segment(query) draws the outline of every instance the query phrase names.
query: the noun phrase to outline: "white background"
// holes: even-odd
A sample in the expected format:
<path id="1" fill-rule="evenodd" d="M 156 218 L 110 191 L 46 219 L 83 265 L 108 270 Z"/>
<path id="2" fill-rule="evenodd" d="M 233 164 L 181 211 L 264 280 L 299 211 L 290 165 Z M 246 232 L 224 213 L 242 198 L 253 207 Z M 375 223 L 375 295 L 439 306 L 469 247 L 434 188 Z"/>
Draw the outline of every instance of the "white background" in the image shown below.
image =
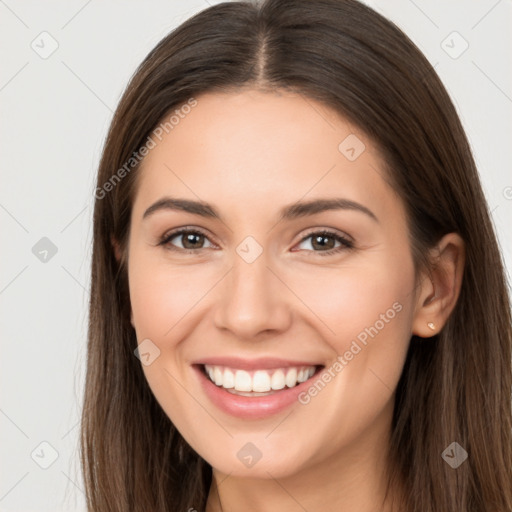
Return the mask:
<path id="1" fill-rule="evenodd" d="M 91 244 L 94 180 L 102 144 L 113 112 L 132 72 L 158 41 L 189 16 L 215 2 L 166 0 L 26 1 L 0 0 L 0 107 L 1 153 L 0 224 L 1 228 L 0 323 L 2 347 L 0 413 L 0 511 L 85 511 L 77 448 L 84 371 Z M 438 72 L 457 106 L 475 155 L 508 269 L 512 268 L 512 242 L 509 225 L 512 218 L 512 176 L 510 170 L 512 138 L 511 0 L 377 0 L 367 3 L 398 24 L 422 50 Z M 58 250 L 45 264 L 32 253 L 33 246 L 43 237 L 48 237 Z M 51 40 L 40 41 L 45 30 L 58 42 L 58 50 L 44 60 L 31 47 L 31 43 L 50 48 Z M 451 33 L 457 31 L 470 46 L 460 57 L 453 59 L 444 49 L 457 53 L 465 42 Z M 52 462 L 52 448 L 40 442 L 49 443 L 59 456 L 46 470 L 38 465 Z"/>

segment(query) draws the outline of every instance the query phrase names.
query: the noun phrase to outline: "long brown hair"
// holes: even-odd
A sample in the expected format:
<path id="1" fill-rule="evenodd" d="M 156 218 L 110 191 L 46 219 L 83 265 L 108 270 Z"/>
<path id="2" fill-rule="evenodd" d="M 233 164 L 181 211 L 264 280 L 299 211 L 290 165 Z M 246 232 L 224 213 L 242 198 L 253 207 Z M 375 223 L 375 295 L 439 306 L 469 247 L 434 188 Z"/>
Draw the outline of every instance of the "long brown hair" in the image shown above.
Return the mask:
<path id="1" fill-rule="evenodd" d="M 429 268 L 423 256 L 445 233 L 458 232 L 466 243 L 466 262 L 460 299 L 440 334 L 425 340 L 413 336 L 398 387 L 393 418 L 389 486 L 399 483 L 406 489 L 406 502 L 400 508 L 411 512 L 503 512 L 512 510 L 511 313 L 503 264 L 470 147 L 451 100 L 430 64 L 408 37 L 392 23 L 356 0 L 257 0 L 216 4 L 194 15 L 164 38 L 147 56 L 130 81 L 113 118 L 98 171 L 94 224 L 87 368 L 81 430 L 81 460 L 90 512 L 204 510 L 212 478 L 212 468 L 187 444 L 152 395 L 134 351 L 138 343 L 130 321 L 126 249 L 138 164 L 133 158 L 165 116 L 204 92 L 250 89 L 297 92 L 331 107 L 364 131 L 383 152 L 388 176 L 405 205 L 416 268 Z M 454 441 L 467 451 L 468 459 L 455 470 L 440 455 Z M 111 242 L 119 241 L 123 257 L 117 262 Z"/>

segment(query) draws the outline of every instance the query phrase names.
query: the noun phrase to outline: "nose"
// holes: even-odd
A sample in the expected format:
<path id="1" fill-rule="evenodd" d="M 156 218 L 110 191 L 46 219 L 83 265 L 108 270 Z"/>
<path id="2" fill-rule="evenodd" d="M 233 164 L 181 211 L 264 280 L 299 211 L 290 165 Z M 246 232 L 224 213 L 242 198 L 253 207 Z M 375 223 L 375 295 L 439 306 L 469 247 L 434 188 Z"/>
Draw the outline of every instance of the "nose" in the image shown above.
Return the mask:
<path id="1" fill-rule="evenodd" d="M 287 288 L 276 271 L 271 268 L 272 264 L 268 260 L 267 255 L 265 251 L 254 261 L 249 263 L 235 253 L 232 267 L 222 282 L 218 291 L 220 296 L 216 304 L 216 311 L 214 317 L 214 321 L 217 328 L 230 331 L 237 339 L 254 340 L 264 333 L 268 335 L 271 331 L 275 335 L 286 330 L 290 324 L 292 315 L 291 310 L 293 293 Z"/>

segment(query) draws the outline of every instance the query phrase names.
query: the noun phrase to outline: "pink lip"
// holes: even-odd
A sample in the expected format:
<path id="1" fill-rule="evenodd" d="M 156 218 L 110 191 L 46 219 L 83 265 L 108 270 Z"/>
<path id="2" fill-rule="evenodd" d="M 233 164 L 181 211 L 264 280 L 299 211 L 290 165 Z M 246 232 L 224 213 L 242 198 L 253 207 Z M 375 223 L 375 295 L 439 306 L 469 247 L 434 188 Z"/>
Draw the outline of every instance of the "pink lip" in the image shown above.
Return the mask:
<path id="1" fill-rule="evenodd" d="M 191 363 L 195 365 L 207 365 L 224 366 L 236 369 L 246 370 L 248 371 L 260 369 L 272 369 L 292 367 L 317 366 L 321 364 L 309 361 L 294 361 L 270 357 L 254 359 L 245 359 L 234 357 L 212 357 L 199 360 Z"/>
<path id="2" fill-rule="evenodd" d="M 261 419 L 269 417 L 282 411 L 293 404 L 298 402 L 298 398 L 299 394 L 311 386 L 312 381 L 318 374 L 318 372 L 305 382 L 299 384 L 292 388 L 288 388 L 269 395 L 257 397 L 247 397 L 233 394 L 223 388 L 216 385 L 205 375 L 202 364 L 194 364 L 192 367 L 198 376 L 201 385 L 205 393 L 208 397 L 219 409 L 228 414 L 244 419 Z M 230 364 L 227 364 L 228 359 L 223 358 L 221 363 L 205 363 L 223 365 L 243 369 L 238 365 L 233 364 L 233 360 L 229 359 Z M 278 366 L 274 366 L 276 360 L 272 360 L 271 366 L 256 366 L 259 368 L 272 368 L 283 367 L 281 361 Z M 300 363 L 296 366 L 312 366 L 311 363 L 306 364 Z M 295 364 L 289 364 L 283 366 L 295 366 Z M 253 369 L 253 367 L 245 369 Z"/>

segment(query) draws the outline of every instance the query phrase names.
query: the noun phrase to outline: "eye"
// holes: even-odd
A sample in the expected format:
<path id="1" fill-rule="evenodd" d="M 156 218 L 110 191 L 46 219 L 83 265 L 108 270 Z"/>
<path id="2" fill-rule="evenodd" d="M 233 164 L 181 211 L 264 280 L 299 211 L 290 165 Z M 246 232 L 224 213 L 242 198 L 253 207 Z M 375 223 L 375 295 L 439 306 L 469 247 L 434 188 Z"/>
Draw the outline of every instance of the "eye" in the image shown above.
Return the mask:
<path id="1" fill-rule="evenodd" d="M 354 248 L 353 242 L 346 237 L 336 232 L 327 230 L 321 230 L 312 232 L 301 240 L 300 245 L 311 239 L 310 246 L 314 248 L 321 248 L 319 250 L 307 251 L 310 252 L 315 252 L 322 256 L 328 256 L 345 250 Z M 335 248 L 335 242 L 339 242 L 339 246 Z"/>
<path id="2" fill-rule="evenodd" d="M 197 252 L 200 250 L 209 247 L 203 247 L 204 242 L 209 240 L 203 232 L 197 229 L 185 228 L 181 228 L 181 229 L 165 234 L 160 241 L 158 245 L 164 246 L 169 249 L 172 250 L 189 253 Z M 182 245 L 176 247 L 174 243 L 170 242 L 175 238 L 182 241 Z M 212 243 L 211 247 L 215 247 Z"/>
<path id="3" fill-rule="evenodd" d="M 165 234 L 157 245 L 163 246 L 168 249 L 174 251 L 182 252 L 190 254 L 206 248 L 217 247 L 210 242 L 207 235 L 197 228 L 191 228 L 185 227 Z M 310 245 L 314 249 L 306 251 L 317 253 L 322 256 L 328 256 L 345 250 L 354 248 L 353 242 L 346 237 L 336 232 L 328 230 L 321 230 L 311 232 L 301 240 L 300 245 L 311 239 Z M 181 246 L 177 245 L 173 242 L 174 238 L 181 241 Z M 206 241 L 211 245 L 204 247 Z M 336 242 L 340 244 L 336 248 Z"/>

